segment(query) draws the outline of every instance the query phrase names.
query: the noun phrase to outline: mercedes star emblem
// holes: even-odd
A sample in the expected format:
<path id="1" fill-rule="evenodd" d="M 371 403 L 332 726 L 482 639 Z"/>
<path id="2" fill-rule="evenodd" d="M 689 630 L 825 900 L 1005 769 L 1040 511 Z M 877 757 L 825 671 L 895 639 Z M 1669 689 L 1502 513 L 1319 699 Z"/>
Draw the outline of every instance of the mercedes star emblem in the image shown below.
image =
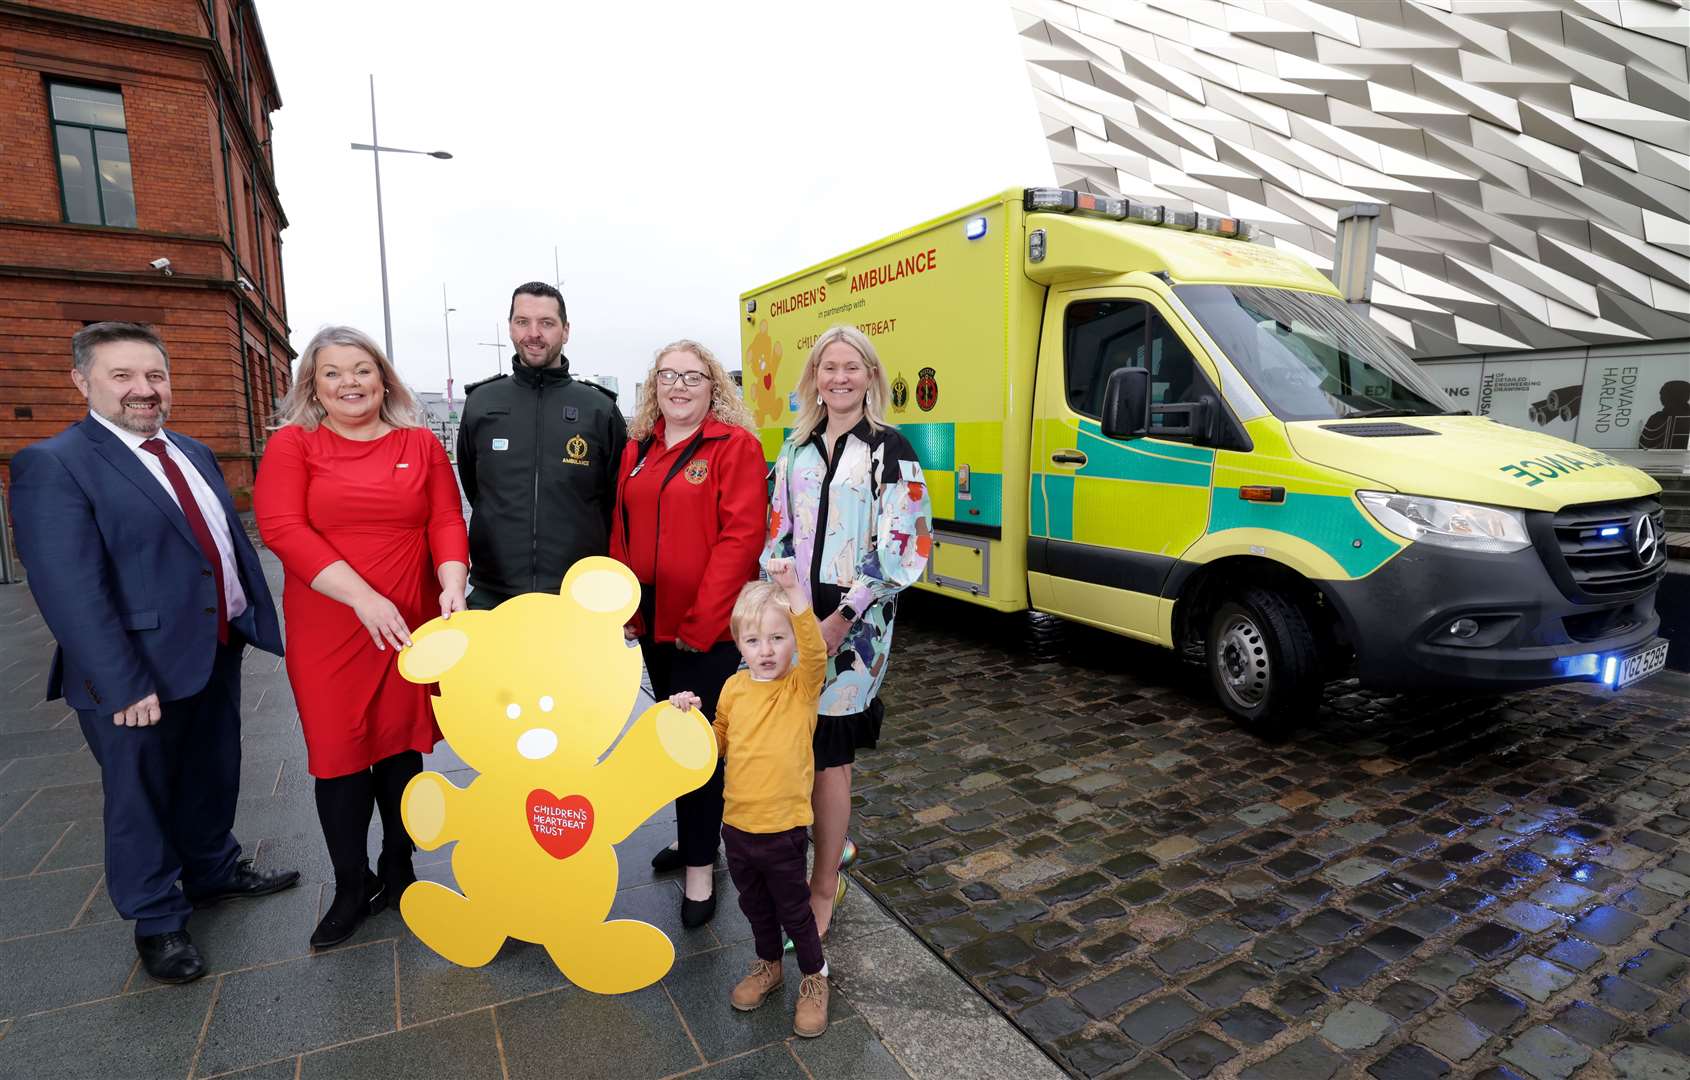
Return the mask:
<path id="1" fill-rule="evenodd" d="M 1640 566 L 1646 567 L 1652 563 L 1656 555 L 1659 543 L 1659 539 L 1655 525 L 1649 514 L 1645 513 L 1639 515 L 1634 523 L 1632 545 L 1634 553 Z"/>

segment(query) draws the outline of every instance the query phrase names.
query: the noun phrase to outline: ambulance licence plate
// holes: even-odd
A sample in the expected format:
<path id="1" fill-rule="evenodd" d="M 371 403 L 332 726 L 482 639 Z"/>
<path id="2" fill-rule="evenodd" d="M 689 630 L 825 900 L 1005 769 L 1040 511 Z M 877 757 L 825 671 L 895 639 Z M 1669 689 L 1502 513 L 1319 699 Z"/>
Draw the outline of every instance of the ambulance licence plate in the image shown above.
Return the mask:
<path id="1" fill-rule="evenodd" d="M 1614 687 L 1618 689 L 1646 678 L 1664 669 L 1670 643 L 1661 639 L 1621 659 Z"/>

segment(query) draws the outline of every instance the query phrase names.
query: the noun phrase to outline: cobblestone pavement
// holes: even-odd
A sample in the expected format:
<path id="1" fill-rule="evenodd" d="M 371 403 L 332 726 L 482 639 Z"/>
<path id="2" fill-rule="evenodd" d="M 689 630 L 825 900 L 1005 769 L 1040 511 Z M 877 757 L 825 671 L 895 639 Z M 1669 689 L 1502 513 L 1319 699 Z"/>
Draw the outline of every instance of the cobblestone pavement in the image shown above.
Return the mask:
<path id="1" fill-rule="evenodd" d="M 1200 671 L 1183 669 L 1166 652 L 1075 629 L 1064 662 L 1038 664 L 1000 643 L 1009 624 L 916 596 L 901 613 L 881 749 L 859 759 L 855 778 L 861 880 L 1012 1019 L 1079 1076 L 1284 1078 L 1567 1077 L 1690 1079 L 1690 679 L 1667 675 L 1618 695 L 1565 687 L 1473 701 L 1379 698 L 1339 687 L 1302 731 L 1275 745 L 1240 732 L 1214 704 Z"/>
<path id="2" fill-rule="evenodd" d="M 301 868 L 302 886 L 260 901 L 226 904 L 195 914 L 189 926 L 212 974 L 186 987 L 159 986 L 140 972 L 129 926 L 114 911 L 104 887 L 99 773 L 69 709 L 40 700 L 52 643 L 24 586 L 0 587 L 0 1078 L 23 1080 L 238 1076 L 244 1080 L 420 1078 L 511 1080 L 559 1076 L 837 1079 L 1060 1076 L 1049 1060 L 860 890 L 850 894 L 830 935 L 833 1027 L 813 1042 L 790 1036 L 799 978 L 789 963 L 784 998 L 749 1014 L 729 1008 L 726 993 L 751 962 L 750 933 L 725 872 L 718 875 L 720 910 L 711 925 L 690 932 L 679 926 L 677 880 L 652 876 L 648 856 L 673 838 L 672 810 L 663 810 L 620 846 L 623 878 L 612 913 L 659 925 L 677 945 L 677 963 L 661 983 L 630 995 L 598 997 L 569 986 L 539 947 L 513 941 L 484 969 L 456 968 L 419 944 L 392 910 L 372 918 L 345 946 L 313 954 L 306 940 L 333 892 L 291 693 L 276 657 L 249 651 L 243 670 L 243 764 L 236 833 L 262 868 Z M 421 877 L 450 882 L 449 850 L 417 854 Z M 463 785 L 472 776 L 444 745 L 428 762 Z M 279 567 L 265 554 L 273 590 L 280 595 Z"/>

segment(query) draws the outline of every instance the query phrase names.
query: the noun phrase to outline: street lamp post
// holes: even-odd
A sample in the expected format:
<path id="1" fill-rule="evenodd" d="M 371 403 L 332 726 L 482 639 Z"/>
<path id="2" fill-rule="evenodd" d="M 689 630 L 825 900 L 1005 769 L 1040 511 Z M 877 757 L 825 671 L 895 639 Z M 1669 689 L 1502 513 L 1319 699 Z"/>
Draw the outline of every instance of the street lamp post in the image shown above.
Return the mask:
<path id="1" fill-rule="evenodd" d="M 454 384 L 451 361 L 450 340 L 450 328 L 449 315 L 456 309 L 447 305 L 446 285 L 442 283 L 443 319 L 445 326 L 445 345 L 447 372 L 446 385 L 446 394 L 448 410 L 448 420 L 455 413 L 455 405 L 453 391 Z"/>
<path id="2" fill-rule="evenodd" d="M 495 349 L 496 358 L 495 365 L 495 374 L 502 373 L 505 361 L 505 352 L 508 342 L 501 342 L 497 340 L 500 335 L 500 327 L 496 322 L 495 326 L 494 341 L 490 342 L 477 343 L 478 345 L 489 346 Z"/>
<path id="3" fill-rule="evenodd" d="M 421 154 L 439 159 L 450 159 L 453 155 L 444 151 L 420 151 L 380 146 L 377 134 L 376 109 L 373 73 L 369 76 L 372 122 L 372 140 L 370 144 L 351 143 L 351 149 L 371 151 L 374 164 L 375 186 L 378 217 L 378 239 L 384 313 L 385 346 L 389 361 L 393 359 L 390 303 L 385 252 L 385 239 L 379 161 L 380 152 Z"/>

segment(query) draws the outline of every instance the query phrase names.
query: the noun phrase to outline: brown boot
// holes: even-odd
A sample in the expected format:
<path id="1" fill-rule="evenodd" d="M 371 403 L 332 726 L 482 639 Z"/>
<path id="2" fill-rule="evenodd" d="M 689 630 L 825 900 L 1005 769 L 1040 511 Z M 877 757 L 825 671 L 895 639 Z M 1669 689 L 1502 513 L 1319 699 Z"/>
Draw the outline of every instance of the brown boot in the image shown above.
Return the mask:
<path id="1" fill-rule="evenodd" d="M 827 977 L 818 973 L 803 977 L 800 987 L 799 998 L 795 1011 L 794 1034 L 806 1038 L 814 1038 L 824 1034 L 828 1027 L 829 989 Z"/>
<path id="2" fill-rule="evenodd" d="M 729 1000 L 736 1010 L 751 1011 L 761 1006 L 770 994 L 783 987 L 783 971 L 780 963 L 765 961 L 760 958 L 754 961 L 750 971 L 734 988 Z"/>

